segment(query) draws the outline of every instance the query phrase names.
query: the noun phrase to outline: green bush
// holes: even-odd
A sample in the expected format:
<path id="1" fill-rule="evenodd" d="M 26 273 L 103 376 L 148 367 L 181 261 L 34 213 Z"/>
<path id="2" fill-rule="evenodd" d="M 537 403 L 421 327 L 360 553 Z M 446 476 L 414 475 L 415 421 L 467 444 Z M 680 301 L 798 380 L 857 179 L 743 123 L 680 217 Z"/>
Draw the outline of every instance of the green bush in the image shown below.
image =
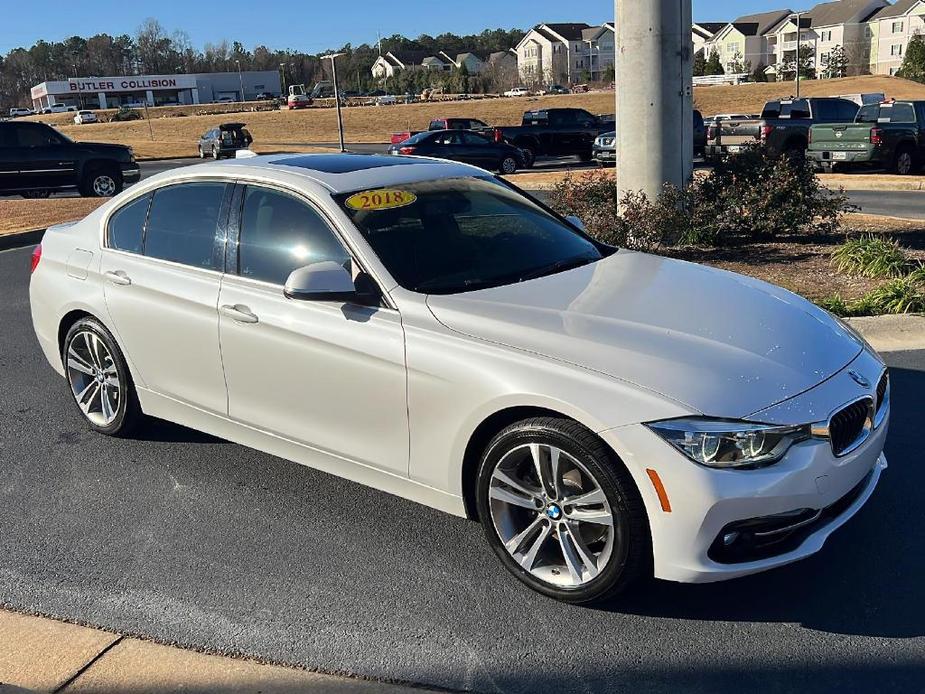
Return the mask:
<path id="1" fill-rule="evenodd" d="M 113 114 L 110 118 L 110 122 L 116 122 L 140 120 L 142 116 L 137 110 L 125 107 L 121 107 L 117 113 Z"/>
<path id="2" fill-rule="evenodd" d="M 891 314 L 920 313 L 925 312 L 925 285 L 920 277 L 914 273 L 904 277 L 894 278 L 875 288 L 862 297 L 854 301 L 846 301 L 838 294 L 827 297 L 817 302 L 823 308 L 838 316 L 851 317 Z"/>
<path id="3" fill-rule="evenodd" d="M 615 182 L 600 173 L 588 173 L 575 178 L 569 176 L 557 185 L 550 197 L 551 206 L 562 214 L 573 214 L 582 218 L 591 234 L 603 241 L 615 245 L 646 250 L 666 245 L 704 245 L 719 246 L 750 241 L 764 241 L 785 235 L 833 233 L 839 229 L 841 215 L 853 209 L 843 192 L 833 192 L 822 185 L 808 163 L 771 156 L 763 149 L 753 148 L 719 162 L 704 178 L 696 178 L 684 191 L 668 185 L 654 201 L 639 192 L 627 192 L 618 204 Z"/>
<path id="4" fill-rule="evenodd" d="M 897 241 L 882 236 L 865 235 L 850 239 L 835 249 L 832 254 L 832 262 L 837 271 L 846 274 L 874 279 L 903 277 L 910 271 L 912 264 L 908 254 Z"/>
<path id="5" fill-rule="evenodd" d="M 841 215 L 854 209 L 843 191 L 834 192 L 822 185 L 809 162 L 771 155 L 766 148 L 755 147 L 718 161 L 711 173 L 702 179 L 693 181 L 687 192 L 690 208 L 690 226 L 683 243 L 702 245 L 725 245 L 738 240 L 762 241 L 785 235 L 810 234 L 828 234 L 839 230 Z"/>

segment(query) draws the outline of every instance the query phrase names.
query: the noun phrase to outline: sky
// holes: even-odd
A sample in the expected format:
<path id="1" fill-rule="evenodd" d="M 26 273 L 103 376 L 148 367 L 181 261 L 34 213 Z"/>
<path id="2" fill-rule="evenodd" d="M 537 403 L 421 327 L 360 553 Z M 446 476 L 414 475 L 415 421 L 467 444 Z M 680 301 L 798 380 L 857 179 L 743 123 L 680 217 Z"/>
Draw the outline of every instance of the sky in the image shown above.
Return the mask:
<path id="1" fill-rule="evenodd" d="M 593 25 L 614 19 L 612 0 L 586 0 L 577 4 L 558 0 L 470 0 L 436 3 L 431 0 L 399 0 L 395 2 L 352 0 L 348 3 L 328 0 L 167 0 L 160 2 L 113 0 L 95 0 L 85 3 L 57 0 L 6 0 L 0 31 L 0 53 L 4 54 L 14 47 L 28 47 L 40 39 L 55 41 L 74 35 L 89 36 L 97 33 L 132 34 L 146 17 L 154 16 L 170 32 L 180 28 L 188 33 L 195 48 L 224 39 L 241 41 L 248 50 L 261 43 L 271 48 L 290 48 L 310 53 L 349 44 L 374 43 L 378 32 L 385 36 L 397 33 L 412 37 L 425 33 L 435 35 L 449 31 L 461 35 L 492 28 L 527 28 L 541 22 L 586 22 Z M 749 13 L 780 8 L 781 0 L 693 0 L 695 21 L 725 21 Z"/>

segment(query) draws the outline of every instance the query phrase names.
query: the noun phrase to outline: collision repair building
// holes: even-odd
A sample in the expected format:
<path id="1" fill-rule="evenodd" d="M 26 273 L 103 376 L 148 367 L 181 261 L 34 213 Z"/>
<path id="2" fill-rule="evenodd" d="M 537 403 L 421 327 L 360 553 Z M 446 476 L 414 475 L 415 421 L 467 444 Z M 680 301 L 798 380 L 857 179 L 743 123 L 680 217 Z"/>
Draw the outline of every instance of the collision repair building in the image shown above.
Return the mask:
<path id="1" fill-rule="evenodd" d="M 44 82 L 31 88 L 32 107 L 37 110 L 56 103 L 79 108 L 117 108 L 122 105 L 188 105 L 214 102 L 221 99 L 237 101 L 254 99 L 261 93 L 279 95 L 281 91 L 280 73 L 272 70 L 212 73 L 123 76 L 73 78 L 65 80 Z"/>

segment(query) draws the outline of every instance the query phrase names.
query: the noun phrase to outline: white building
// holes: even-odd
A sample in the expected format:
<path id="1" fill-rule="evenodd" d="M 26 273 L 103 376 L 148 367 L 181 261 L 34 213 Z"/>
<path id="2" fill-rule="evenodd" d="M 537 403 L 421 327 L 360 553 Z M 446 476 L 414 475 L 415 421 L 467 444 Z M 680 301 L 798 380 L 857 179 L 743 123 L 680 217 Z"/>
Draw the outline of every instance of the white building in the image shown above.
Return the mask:
<path id="1" fill-rule="evenodd" d="M 894 75 L 900 69 L 910 39 L 917 34 L 925 34 L 925 2 L 921 0 L 899 0 L 894 4 L 883 8 L 869 20 L 869 26 L 871 39 L 870 70 L 876 74 Z"/>
<path id="2" fill-rule="evenodd" d="M 788 8 L 764 13 L 742 16 L 727 24 L 704 44 L 705 55 L 709 57 L 713 50 L 717 50 L 722 66 L 729 72 L 728 66 L 736 60 L 743 61 L 752 70 L 762 65 L 767 66 L 770 60 L 768 34 L 793 13 Z"/>
<path id="3" fill-rule="evenodd" d="M 32 107 L 38 110 L 56 103 L 83 108 L 115 108 L 125 104 L 146 104 L 150 106 L 210 103 L 222 99 L 237 101 L 255 99 L 258 94 L 281 94 L 280 72 L 272 70 L 215 73 L 89 77 L 43 82 L 31 88 Z"/>
<path id="4" fill-rule="evenodd" d="M 372 66 L 372 76 L 379 80 L 392 77 L 400 71 L 411 69 L 426 69 L 440 71 L 452 70 L 452 62 L 447 58 L 424 51 L 406 50 L 395 50 L 379 56 Z"/>
<path id="5" fill-rule="evenodd" d="M 768 74 L 777 73 L 775 66 L 796 61 L 798 32 L 800 44 L 812 50 L 814 67 L 820 75 L 828 61 L 829 54 L 837 47 L 843 48 L 848 62 L 848 74 L 860 74 L 867 70 L 871 48 L 871 33 L 868 20 L 888 5 L 887 0 L 839 0 L 820 4 L 806 12 L 800 13 L 800 26 L 798 31 L 796 14 L 789 16 L 767 35 L 770 56 Z"/>
<path id="6" fill-rule="evenodd" d="M 614 63 L 615 30 L 612 23 L 593 27 L 585 23 L 544 23 L 532 28 L 516 47 L 518 67 L 521 79 L 528 84 L 546 85 L 555 83 L 572 84 L 579 82 L 589 76 L 593 80 L 599 80 Z"/>
<path id="7" fill-rule="evenodd" d="M 702 50 L 707 57 L 706 46 L 718 32 L 725 28 L 727 24 L 726 22 L 697 22 L 692 25 L 692 38 L 694 54 L 696 54 Z"/>

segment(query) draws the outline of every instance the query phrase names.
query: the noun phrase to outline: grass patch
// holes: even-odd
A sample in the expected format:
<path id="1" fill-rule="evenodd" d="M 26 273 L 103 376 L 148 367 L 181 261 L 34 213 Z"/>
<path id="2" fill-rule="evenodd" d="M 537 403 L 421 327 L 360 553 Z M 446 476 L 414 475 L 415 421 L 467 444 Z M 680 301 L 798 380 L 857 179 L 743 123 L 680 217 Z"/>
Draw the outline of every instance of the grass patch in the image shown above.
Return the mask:
<path id="1" fill-rule="evenodd" d="M 878 235 L 868 234 L 847 240 L 832 252 L 832 263 L 837 271 L 849 275 L 874 279 L 897 278 L 905 276 L 912 268 L 912 262 L 907 252 L 896 240 Z"/>

